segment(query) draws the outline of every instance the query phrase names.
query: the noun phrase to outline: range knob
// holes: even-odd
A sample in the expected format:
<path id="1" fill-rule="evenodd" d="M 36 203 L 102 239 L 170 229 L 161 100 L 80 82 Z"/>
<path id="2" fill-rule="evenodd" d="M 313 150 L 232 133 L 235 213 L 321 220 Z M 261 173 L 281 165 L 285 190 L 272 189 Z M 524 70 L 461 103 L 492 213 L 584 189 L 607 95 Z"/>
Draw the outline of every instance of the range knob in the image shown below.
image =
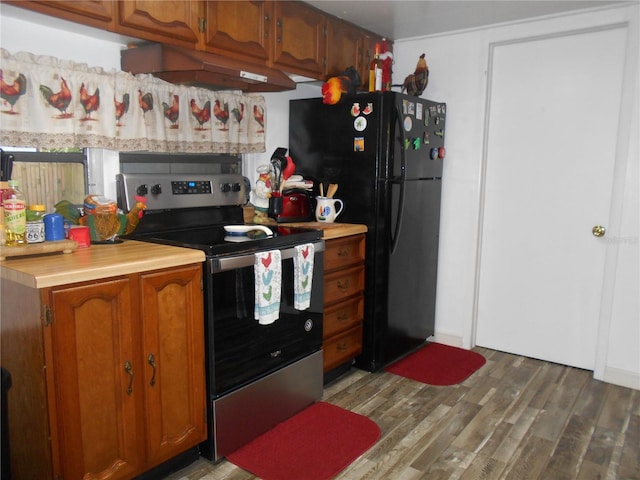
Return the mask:
<path id="1" fill-rule="evenodd" d="M 222 192 L 226 193 L 230 192 L 232 188 L 232 184 L 228 183 L 225 183 L 220 185 L 220 188 Z"/>
<path id="2" fill-rule="evenodd" d="M 155 195 L 161 194 L 162 193 L 162 189 L 160 184 L 156 184 L 151 187 L 151 193 Z"/>
<path id="3" fill-rule="evenodd" d="M 233 192 L 239 192 L 241 189 L 241 185 L 239 183 L 235 183 L 231 185 L 233 186 L 231 187 Z"/>
<path id="4" fill-rule="evenodd" d="M 138 195 L 145 196 L 148 194 L 148 187 L 146 184 L 142 184 L 137 187 L 136 192 Z"/>

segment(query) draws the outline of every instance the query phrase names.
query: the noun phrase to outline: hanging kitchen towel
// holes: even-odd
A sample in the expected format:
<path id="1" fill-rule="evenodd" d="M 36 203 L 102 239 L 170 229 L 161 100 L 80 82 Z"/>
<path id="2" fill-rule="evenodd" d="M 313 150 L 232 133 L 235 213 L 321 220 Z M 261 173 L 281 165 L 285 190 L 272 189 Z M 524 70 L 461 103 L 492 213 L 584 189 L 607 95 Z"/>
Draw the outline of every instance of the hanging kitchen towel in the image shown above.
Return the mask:
<path id="1" fill-rule="evenodd" d="M 264 252 L 259 252 L 255 254 L 254 266 L 255 284 L 255 304 L 254 317 L 261 324 L 271 324 L 279 318 L 281 291 L 281 278 L 282 274 L 281 263 L 281 254 L 279 250 L 272 250 Z"/>
<path id="2" fill-rule="evenodd" d="M 311 291 L 313 277 L 314 245 L 310 243 L 301 245 L 295 247 L 296 253 L 294 257 L 294 308 L 298 310 L 304 310 L 310 307 Z"/>

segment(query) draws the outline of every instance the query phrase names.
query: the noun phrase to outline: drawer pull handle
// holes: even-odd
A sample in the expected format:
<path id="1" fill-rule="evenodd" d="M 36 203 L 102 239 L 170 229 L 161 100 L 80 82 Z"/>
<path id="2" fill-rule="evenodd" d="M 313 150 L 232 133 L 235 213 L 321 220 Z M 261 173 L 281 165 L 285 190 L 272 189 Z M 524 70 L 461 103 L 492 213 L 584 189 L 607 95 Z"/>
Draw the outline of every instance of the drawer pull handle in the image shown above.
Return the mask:
<path id="1" fill-rule="evenodd" d="M 348 248 L 343 248 L 338 251 L 338 256 L 341 257 L 345 257 L 349 256 L 350 252 L 350 249 Z"/>
<path id="2" fill-rule="evenodd" d="M 337 349 L 339 352 L 343 352 L 347 350 L 348 348 L 349 342 L 346 340 L 343 341 L 337 344 Z"/>
<path id="3" fill-rule="evenodd" d="M 349 318 L 349 314 L 348 310 L 345 310 L 343 311 L 337 315 L 337 320 L 340 322 L 344 322 L 348 320 Z"/>
<path id="4" fill-rule="evenodd" d="M 339 281 L 337 282 L 337 286 L 339 290 L 345 291 L 349 289 L 350 288 L 349 286 L 350 282 L 347 280 L 343 281 L 345 282 Z"/>
<path id="5" fill-rule="evenodd" d="M 153 373 L 152 377 L 150 381 L 150 384 L 152 387 L 155 386 L 156 381 L 155 376 L 156 378 L 156 366 L 155 357 L 153 353 L 150 353 L 148 357 L 148 361 L 149 365 L 153 368 Z"/>
<path id="6" fill-rule="evenodd" d="M 133 391 L 132 387 L 133 381 L 133 375 L 132 366 L 131 362 L 127 360 L 125 363 L 124 368 L 126 373 L 130 376 L 130 380 L 129 385 L 126 391 L 127 395 L 131 395 Z"/>
<path id="7" fill-rule="evenodd" d="M 281 350 L 277 350 L 275 351 L 270 353 L 270 355 L 272 358 L 276 358 L 280 356 L 282 353 L 282 351 Z"/>

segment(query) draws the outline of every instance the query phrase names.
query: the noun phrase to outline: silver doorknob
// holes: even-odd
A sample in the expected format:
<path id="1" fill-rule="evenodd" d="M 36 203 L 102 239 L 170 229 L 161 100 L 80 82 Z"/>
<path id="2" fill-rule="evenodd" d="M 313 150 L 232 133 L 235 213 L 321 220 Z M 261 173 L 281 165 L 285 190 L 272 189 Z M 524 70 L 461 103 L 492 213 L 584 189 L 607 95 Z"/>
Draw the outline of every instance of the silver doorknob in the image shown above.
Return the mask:
<path id="1" fill-rule="evenodd" d="M 605 235 L 606 231 L 606 229 L 605 227 L 600 225 L 597 225 L 592 228 L 592 234 L 597 237 L 601 237 Z"/>

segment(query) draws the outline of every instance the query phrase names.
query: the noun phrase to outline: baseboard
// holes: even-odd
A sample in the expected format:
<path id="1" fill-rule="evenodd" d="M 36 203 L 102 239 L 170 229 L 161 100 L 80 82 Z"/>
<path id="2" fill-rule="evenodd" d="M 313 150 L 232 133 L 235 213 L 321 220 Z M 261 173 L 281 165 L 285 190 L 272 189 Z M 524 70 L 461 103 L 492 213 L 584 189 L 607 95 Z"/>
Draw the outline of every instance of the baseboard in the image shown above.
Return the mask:
<path id="1" fill-rule="evenodd" d="M 463 337 L 458 335 L 448 333 L 440 331 L 436 331 L 433 337 L 431 337 L 427 340 L 432 340 L 438 343 L 444 344 L 450 346 L 469 349 L 468 345 L 465 348 L 463 341 Z"/>
<path id="2" fill-rule="evenodd" d="M 633 389 L 640 390 L 640 373 L 611 367 L 605 367 L 603 378 L 599 379 L 605 382 Z"/>

